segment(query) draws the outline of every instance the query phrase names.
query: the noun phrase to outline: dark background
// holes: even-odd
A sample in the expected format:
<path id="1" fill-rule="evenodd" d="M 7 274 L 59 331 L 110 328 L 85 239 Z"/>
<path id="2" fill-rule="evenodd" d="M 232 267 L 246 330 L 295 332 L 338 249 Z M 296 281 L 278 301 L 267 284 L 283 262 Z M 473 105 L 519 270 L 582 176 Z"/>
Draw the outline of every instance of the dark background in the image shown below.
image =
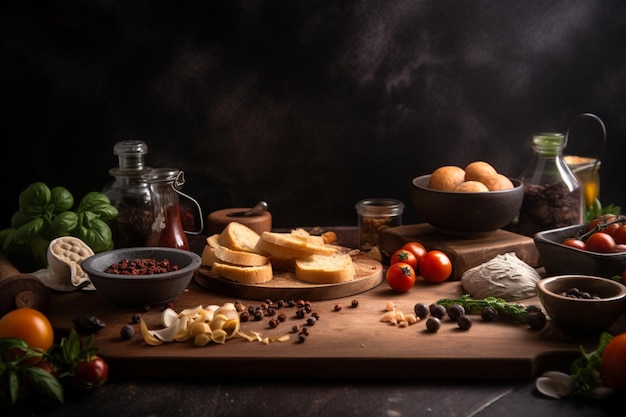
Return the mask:
<path id="1" fill-rule="evenodd" d="M 66 187 L 78 198 L 88 191 L 99 191 L 112 179 L 107 171 L 118 164 L 111 148 L 119 140 L 138 139 L 149 144 L 148 164 L 183 169 L 187 180 L 183 190 L 200 201 L 205 214 L 224 207 L 249 206 L 264 198 L 270 205 L 275 227 L 357 224 L 354 203 L 368 197 L 394 197 L 406 202 L 405 223 L 417 222 L 408 196 L 411 179 L 444 165 L 486 160 L 508 176 L 518 176 L 531 159 L 530 135 L 547 130 L 564 132 L 577 113 L 594 112 L 606 122 L 608 137 L 601 170 L 601 199 L 604 205 L 613 203 L 626 207 L 623 145 L 626 132 L 626 3 L 619 1 L 317 1 L 191 1 L 176 2 L 104 1 L 48 1 L 33 7 L 27 2 L 3 2 L 0 14 L 0 80 L 3 198 L 1 221 L 4 228 L 17 208 L 18 193 L 35 180 Z M 582 121 L 569 140 L 568 153 L 598 154 L 601 144 L 599 128 Z"/>

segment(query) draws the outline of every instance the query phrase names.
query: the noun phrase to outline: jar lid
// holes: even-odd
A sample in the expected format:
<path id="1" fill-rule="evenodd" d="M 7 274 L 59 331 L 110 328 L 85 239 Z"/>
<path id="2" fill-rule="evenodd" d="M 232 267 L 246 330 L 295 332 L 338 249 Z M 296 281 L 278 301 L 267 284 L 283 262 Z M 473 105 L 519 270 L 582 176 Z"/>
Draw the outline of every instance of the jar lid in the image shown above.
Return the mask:
<path id="1" fill-rule="evenodd" d="M 148 183 L 167 182 L 172 182 L 176 180 L 178 185 L 184 184 L 184 176 L 183 172 L 174 168 L 162 167 L 153 169 L 146 174 L 145 178 Z"/>
<path id="2" fill-rule="evenodd" d="M 109 170 L 109 173 L 114 176 L 126 176 L 130 177 L 137 176 L 141 176 L 152 168 L 145 166 L 144 157 L 148 152 L 148 147 L 145 142 L 137 140 L 127 140 L 118 142 L 113 146 L 113 154 L 118 156 L 118 166 Z"/>
<path id="3" fill-rule="evenodd" d="M 388 198 L 371 198 L 359 201 L 355 206 L 356 210 L 359 215 L 373 215 L 385 217 L 386 216 L 394 216 L 402 214 L 404 209 L 404 203 L 399 200 Z"/>

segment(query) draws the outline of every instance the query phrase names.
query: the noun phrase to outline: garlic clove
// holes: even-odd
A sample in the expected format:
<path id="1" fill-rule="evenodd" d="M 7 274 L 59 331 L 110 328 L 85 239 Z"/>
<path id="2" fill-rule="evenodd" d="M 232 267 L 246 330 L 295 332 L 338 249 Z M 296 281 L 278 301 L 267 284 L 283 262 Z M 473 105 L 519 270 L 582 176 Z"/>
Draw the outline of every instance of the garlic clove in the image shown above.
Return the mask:
<path id="1" fill-rule="evenodd" d="M 541 393 L 552 398 L 560 399 L 568 395 L 574 391 L 575 386 L 573 378 L 569 375 L 565 373 L 554 371 L 548 371 L 536 380 L 536 388 Z"/>

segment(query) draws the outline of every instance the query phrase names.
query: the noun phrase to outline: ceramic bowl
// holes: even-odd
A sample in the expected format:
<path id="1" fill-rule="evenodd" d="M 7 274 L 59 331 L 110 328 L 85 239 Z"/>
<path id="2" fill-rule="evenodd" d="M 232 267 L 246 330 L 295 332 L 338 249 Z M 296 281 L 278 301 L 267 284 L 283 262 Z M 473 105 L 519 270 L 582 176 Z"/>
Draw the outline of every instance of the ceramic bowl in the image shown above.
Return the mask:
<path id="1" fill-rule="evenodd" d="M 465 193 L 461 192 L 450 192 L 428 189 L 430 175 L 424 175 L 412 179 L 411 198 L 418 217 L 441 231 L 458 235 L 478 235 L 487 234 L 510 224 L 517 215 L 521 207 L 524 195 L 524 188 L 520 180 L 510 178 L 514 185 L 514 189 L 499 191 Z"/>
<path id="2" fill-rule="evenodd" d="M 609 278 L 617 275 L 621 276 L 626 268 L 626 252 L 616 253 L 598 253 L 577 249 L 561 244 L 565 239 L 574 237 L 579 230 L 586 230 L 586 225 L 581 224 L 539 232 L 533 237 L 547 275 L 557 275 L 578 274 L 591 275 Z"/>
<path id="3" fill-rule="evenodd" d="M 537 291 L 538 297 L 551 321 L 558 327 L 568 331 L 579 332 L 595 332 L 605 330 L 615 323 L 626 310 L 626 287 L 618 282 L 601 277 L 585 275 L 560 275 L 541 279 L 537 284 Z M 562 294 L 573 288 L 587 292 L 600 298 L 594 299 L 573 298 Z"/>
<path id="4" fill-rule="evenodd" d="M 138 247 L 136 248 L 122 248 L 96 254 L 84 260 L 81 265 L 95 287 L 97 292 L 101 294 L 111 302 L 117 304 L 137 306 L 152 305 L 150 306 L 164 305 L 178 298 L 188 285 L 201 263 L 201 256 L 186 250 L 158 247 Z M 108 267 L 125 260 L 144 259 L 169 260 L 170 263 L 179 267 L 177 271 L 145 275 L 122 275 L 104 272 Z"/>

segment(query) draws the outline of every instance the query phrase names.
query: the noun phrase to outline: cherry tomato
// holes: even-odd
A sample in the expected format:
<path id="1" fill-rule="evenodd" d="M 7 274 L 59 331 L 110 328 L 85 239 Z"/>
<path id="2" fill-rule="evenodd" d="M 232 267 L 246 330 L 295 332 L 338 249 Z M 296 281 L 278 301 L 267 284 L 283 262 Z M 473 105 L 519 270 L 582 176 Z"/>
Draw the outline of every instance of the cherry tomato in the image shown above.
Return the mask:
<path id="1" fill-rule="evenodd" d="M 596 232 L 589 237 L 586 242 L 587 246 L 587 250 L 594 252 L 601 253 L 606 253 L 611 252 L 615 244 L 613 237 L 606 233 L 602 232 Z"/>
<path id="2" fill-rule="evenodd" d="M 82 388 L 87 389 L 93 389 L 105 383 L 108 379 L 108 364 L 101 357 L 94 355 L 89 359 L 78 363 L 74 366 L 73 373 L 73 379 L 76 384 Z"/>
<path id="3" fill-rule="evenodd" d="M 591 231 L 592 230 L 599 224 L 608 222 L 612 221 L 616 219 L 616 216 L 611 214 L 604 214 L 592 220 L 588 225 L 587 230 L 587 231 Z"/>
<path id="4" fill-rule="evenodd" d="M 427 251 L 426 249 L 421 243 L 412 241 L 405 244 L 402 248 L 411 252 L 415 255 L 418 260 L 418 263 Z"/>
<path id="5" fill-rule="evenodd" d="M 427 281 L 433 283 L 439 283 L 445 281 L 450 277 L 452 270 L 452 264 L 448 256 L 444 252 L 437 250 L 432 250 L 425 254 L 420 263 L 420 269 L 419 267 L 420 275 Z"/>
<path id="6" fill-rule="evenodd" d="M 22 307 L 11 311 L 5 314 L 0 320 L 0 338 L 10 337 L 23 339 L 30 347 L 37 348 L 46 351 L 50 348 L 54 341 L 53 327 L 47 317 L 38 310 L 26 307 Z"/>
<path id="7" fill-rule="evenodd" d="M 386 273 L 386 281 L 393 290 L 399 292 L 407 292 L 415 285 L 415 273 L 412 267 L 406 263 L 399 262 L 391 265 Z"/>
<path id="8" fill-rule="evenodd" d="M 585 242 L 579 239 L 572 238 L 564 241 L 563 244 L 577 249 L 586 250 L 587 246 Z"/>
<path id="9" fill-rule="evenodd" d="M 618 244 L 626 244 L 626 225 L 620 225 L 613 233 L 613 237 L 617 245 Z"/>
<path id="10" fill-rule="evenodd" d="M 606 347 L 603 353 L 601 363 L 601 373 L 604 383 L 609 387 L 617 391 L 626 392 L 626 333 L 622 333 L 613 337 Z"/>
<path id="11" fill-rule="evenodd" d="M 411 252 L 405 249 L 400 249 L 395 251 L 390 258 L 390 265 L 401 262 L 409 264 L 414 270 L 417 270 L 419 262 L 415 255 Z"/>

